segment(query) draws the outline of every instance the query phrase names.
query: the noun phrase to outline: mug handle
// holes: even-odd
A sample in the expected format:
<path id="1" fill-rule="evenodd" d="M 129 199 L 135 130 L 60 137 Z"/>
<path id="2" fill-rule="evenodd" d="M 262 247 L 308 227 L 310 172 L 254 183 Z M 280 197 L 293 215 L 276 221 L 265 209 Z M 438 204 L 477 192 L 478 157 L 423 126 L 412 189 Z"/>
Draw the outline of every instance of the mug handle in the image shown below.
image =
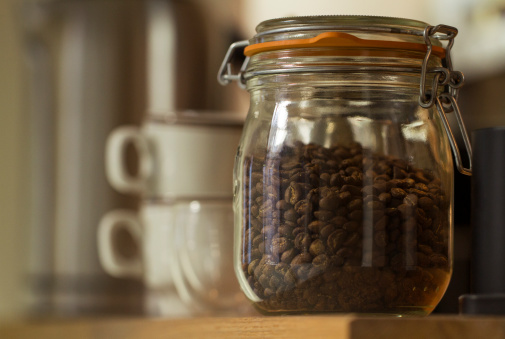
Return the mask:
<path id="1" fill-rule="evenodd" d="M 143 261 L 141 257 L 143 255 L 142 246 L 143 233 L 141 224 L 137 216 L 134 212 L 127 210 L 116 210 L 108 213 L 102 217 L 98 227 L 97 239 L 99 259 L 102 266 L 107 273 L 115 277 L 125 277 L 142 278 L 144 269 L 143 265 Z M 123 229 L 129 233 L 137 244 L 140 250 L 137 256 L 133 258 L 127 258 L 121 257 L 115 246 L 114 237 L 117 231 Z"/>
<path id="2" fill-rule="evenodd" d="M 147 179 L 152 173 L 153 166 L 149 148 L 148 142 L 142 134 L 140 129 L 135 126 L 122 126 L 112 131 L 107 140 L 106 145 L 105 159 L 106 175 L 111 186 L 121 193 L 131 193 L 138 194 L 142 193 Z M 133 145 L 138 155 L 139 163 L 139 170 L 137 176 L 132 176 L 125 167 L 125 163 L 123 158 L 126 148 L 129 144 Z"/>

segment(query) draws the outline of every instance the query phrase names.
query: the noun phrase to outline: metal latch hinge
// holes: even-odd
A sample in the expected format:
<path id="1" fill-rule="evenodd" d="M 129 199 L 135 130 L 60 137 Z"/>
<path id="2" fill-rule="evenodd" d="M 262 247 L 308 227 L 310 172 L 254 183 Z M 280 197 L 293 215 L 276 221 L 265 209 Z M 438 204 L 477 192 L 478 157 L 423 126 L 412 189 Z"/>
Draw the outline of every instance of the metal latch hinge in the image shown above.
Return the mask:
<path id="1" fill-rule="evenodd" d="M 222 85 L 226 85 L 233 81 L 237 81 L 241 87 L 245 87 L 246 82 L 243 76 L 249 61 L 248 56 L 243 63 L 238 73 L 234 74 L 232 68 L 232 60 L 234 55 L 240 50 L 249 45 L 249 40 L 243 40 L 231 44 L 228 50 L 220 67 L 217 78 L 219 83 Z"/>
<path id="2" fill-rule="evenodd" d="M 458 32 L 456 28 L 444 25 L 439 25 L 435 26 L 427 26 L 423 33 L 424 40 L 427 46 L 427 51 L 422 63 L 421 74 L 419 103 L 422 108 L 430 108 L 435 104 L 445 130 L 448 136 L 450 145 L 454 155 L 456 166 L 459 172 L 465 175 L 472 175 L 472 151 L 469 137 L 463 122 L 457 102 L 458 93 L 464 82 L 464 76 L 462 72 L 453 70 L 452 62 L 450 52 L 454 43 L 454 39 Z M 432 49 L 430 37 L 435 36 L 440 40 L 448 40 L 446 51 L 445 61 L 446 67 L 441 67 L 428 69 L 428 64 Z M 455 116 L 469 160 L 469 167 L 465 168 L 462 163 L 461 154 L 446 114 L 454 112 Z M 426 83 L 427 73 L 435 73 L 430 91 L 426 89 Z M 439 86 L 444 86 L 446 91 L 438 95 Z"/>

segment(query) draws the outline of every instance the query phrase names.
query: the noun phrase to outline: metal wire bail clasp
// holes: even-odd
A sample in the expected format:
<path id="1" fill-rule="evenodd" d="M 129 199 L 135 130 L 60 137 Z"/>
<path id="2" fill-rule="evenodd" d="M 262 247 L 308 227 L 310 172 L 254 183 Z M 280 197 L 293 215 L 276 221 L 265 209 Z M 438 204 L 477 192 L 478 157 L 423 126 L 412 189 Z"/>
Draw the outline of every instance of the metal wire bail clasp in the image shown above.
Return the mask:
<path id="1" fill-rule="evenodd" d="M 436 104 L 437 110 L 446 131 L 452 151 L 454 155 L 456 166 L 459 172 L 465 175 L 472 175 L 472 151 L 470 141 L 460 113 L 459 107 L 457 103 L 457 98 L 459 90 L 464 84 L 464 77 L 462 72 L 453 70 L 452 62 L 450 52 L 454 43 L 454 39 L 458 32 L 456 28 L 444 25 L 438 25 L 436 26 L 427 26 L 423 32 L 423 36 L 427 47 L 427 51 L 422 64 L 421 73 L 419 103 L 421 107 L 428 108 Z M 445 59 L 445 67 L 439 68 L 428 69 L 428 64 L 432 49 L 430 37 L 435 36 L 440 40 L 448 40 Z M 454 111 L 455 116 L 469 160 L 469 167 L 465 168 L 462 163 L 460 151 L 446 115 Z M 427 74 L 435 72 L 431 88 L 431 90 L 426 90 L 426 80 Z M 445 86 L 447 90 L 438 96 L 438 86 Z"/>
<path id="2" fill-rule="evenodd" d="M 436 98 L 436 103 L 437 111 L 443 123 L 446 132 L 449 138 L 449 142 L 453 152 L 456 166 L 459 172 L 465 175 L 472 175 L 472 151 L 470 141 L 466 129 L 464 125 L 456 99 L 448 93 L 444 93 Z M 453 134 L 448 120 L 446 114 L 452 112 L 454 112 L 456 120 L 460 129 L 463 140 L 469 159 L 469 167 L 465 168 L 462 163 L 460 152 Z"/>
<path id="3" fill-rule="evenodd" d="M 454 43 L 454 39 L 458 32 L 456 28 L 444 25 L 438 25 L 436 26 L 426 26 L 423 32 L 423 37 L 427 47 L 427 51 L 423 60 L 421 71 L 419 104 L 423 107 L 426 108 L 433 106 L 437 92 L 438 86 L 435 86 L 436 82 L 434 81 L 431 91 L 427 91 L 426 86 L 426 80 L 427 74 L 430 70 L 428 68 L 428 64 L 432 51 L 432 44 L 430 38 L 431 37 L 438 33 L 437 38 L 440 40 L 448 40 L 445 59 L 446 63 L 446 68 L 450 73 L 452 70 L 452 62 L 450 52 Z M 444 76 L 443 81 L 447 82 L 451 79 Z"/>
<path id="4" fill-rule="evenodd" d="M 234 55 L 238 50 L 243 48 L 249 45 L 249 40 L 242 40 L 244 41 L 239 41 L 232 44 L 230 46 L 219 69 L 217 80 L 223 86 L 228 84 L 232 81 L 237 81 L 241 87 L 245 87 L 245 81 L 243 75 L 249 61 L 249 58 L 247 57 L 241 67 L 240 70 L 237 74 L 233 74 L 233 71 L 231 66 L 231 62 Z"/>

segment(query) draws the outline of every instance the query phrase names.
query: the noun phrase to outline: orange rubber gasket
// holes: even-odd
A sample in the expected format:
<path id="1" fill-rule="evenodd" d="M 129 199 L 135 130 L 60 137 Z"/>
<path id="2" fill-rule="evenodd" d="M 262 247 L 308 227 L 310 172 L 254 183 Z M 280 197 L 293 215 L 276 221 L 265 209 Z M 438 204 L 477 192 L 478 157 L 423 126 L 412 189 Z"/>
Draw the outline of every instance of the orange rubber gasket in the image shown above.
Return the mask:
<path id="1" fill-rule="evenodd" d="M 244 55 L 248 57 L 263 52 L 285 49 L 300 48 L 323 47 L 337 47 L 345 49 L 354 48 L 362 49 L 366 48 L 415 51 L 426 53 L 427 48 L 426 44 L 417 43 L 362 39 L 348 33 L 336 32 L 326 32 L 320 34 L 315 37 L 306 39 L 296 39 L 290 40 L 272 41 L 250 45 L 245 48 Z M 441 58 L 445 57 L 445 49 L 438 46 L 432 46 L 432 54 Z"/>

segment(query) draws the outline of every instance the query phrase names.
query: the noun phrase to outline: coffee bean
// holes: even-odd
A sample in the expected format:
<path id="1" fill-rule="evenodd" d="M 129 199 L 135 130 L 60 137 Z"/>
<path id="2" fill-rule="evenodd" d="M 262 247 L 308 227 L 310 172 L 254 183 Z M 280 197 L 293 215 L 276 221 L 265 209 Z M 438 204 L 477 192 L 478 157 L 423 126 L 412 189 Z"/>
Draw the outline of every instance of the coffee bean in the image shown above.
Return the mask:
<path id="1" fill-rule="evenodd" d="M 297 281 L 296 275 L 293 273 L 294 272 L 290 270 L 285 273 L 284 278 L 285 283 L 287 284 L 286 287 L 290 287 L 295 285 Z"/>
<path id="2" fill-rule="evenodd" d="M 329 184 L 331 179 L 331 175 L 329 173 L 325 172 L 326 173 L 322 173 L 319 178 L 320 178 L 320 179 L 322 183 L 327 185 L 328 184 Z"/>
<path id="3" fill-rule="evenodd" d="M 431 229 L 426 229 L 428 230 L 423 230 L 421 234 L 419 236 L 419 240 L 423 243 L 427 244 L 431 244 L 435 242 L 436 237 L 434 233 Z"/>
<path id="4" fill-rule="evenodd" d="M 425 210 L 428 211 L 433 207 L 434 203 L 432 199 L 428 197 L 421 197 L 420 199 L 419 197 L 418 203 L 419 207 L 420 207 Z"/>
<path id="5" fill-rule="evenodd" d="M 346 231 L 349 232 L 353 232 L 357 230 L 360 226 L 360 224 L 358 222 L 354 221 L 350 221 L 346 223 L 341 227 Z"/>
<path id="6" fill-rule="evenodd" d="M 254 259 L 256 260 L 252 260 L 248 266 L 248 273 L 249 275 L 253 275 L 254 271 L 257 267 L 260 261 L 260 259 Z"/>
<path id="7" fill-rule="evenodd" d="M 351 233 L 345 241 L 343 245 L 349 248 L 356 246 L 360 240 L 360 237 L 358 233 Z"/>
<path id="8" fill-rule="evenodd" d="M 386 191 L 390 191 L 388 190 L 388 186 L 386 182 L 387 181 L 376 181 L 373 185 L 374 191 L 379 195 L 386 192 Z"/>
<path id="9" fill-rule="evenodd" d="M 264 226 L 261 230 L 261 234 L 267 237 L 269 237 L 273 236 L 276 232 L 276 228 L 274 226 L 270 225 L 266 226 Z"/>
<path id="10" fill-rule="evenodd" d="M 364 204 L 375 201 L 380 201 L 378 197 L 379 196 L 372 195 L 368 195 L 363 198 L 363 203 L 366 203 Z"/>
<path id="11" fill-rule="evenodd" d="M 319 233 L 321 229 L 327 225 L 325 222 L 318 220 L 316 220 L 312 222 L 308 225 L 309 230 L 314 233 Z"/>
<path id="12" fill-rule="evenodd" d="M 349 213 L 349 218 L 352 220 L 357 221 L 361 221 L 363 217 L 363 213 L 362 210 L 355 210 Z"/>
<path id="13" fill-rule="evenodd" d="M 429 189 L 427 185 L 423 183 L 418 183 L 420 182 L 416 183 L 414 187 L 420 191 L 427 192 L 429 191 Z"/>
<path id="14" fill-rule="evenodd" d="M 392 201 L 391 200 L 392 197 L 390 193 L 384 193 L 386 192 L 382 193 L 381 193 L 378 198 L 380 199 L 378 200 L 384 203 L 387 204 Z"/>
<path id="15" fill-rule="evenodd" d="M 281 281 L 278 276 L 275 275 L 270 278 L 269 285 L 274 291 L 277 290 L 281 283 Z"/>
<path id="16" fill-rule="evenodd" d="M 416 208 L 416 219 L 420 225 L 421 226 L 424 228 L 428 228 L 431 227 L 433 222 L 432 219 L 427 216 L 426 211 L 425 213 L 423 209 L 418 208 L 417 210 Z"/>
<path id="17" fill-rule="evenodd" d="M 258 280 L 260 284 L 264 287 L 268 287 L 269 285 L 270 277 L 266 274 L 262 274 L 259 278 Z"/>
<path id="18" fill-rule="evenodd" d="M 344 180 L 342 176 L 338 173 L 333 173 L 330 178 L 330 186 L 341 186 L 344 182 Z"/>
<path id="19" fill-rule="evenodd" d="M 382 231 L 386 229 L 388 222 L 388 217 L 386 216 L 384 216 L 378 220 L 374 225 L 374 229 L 377 231 Z"/>
<path id="20" fill-rule="evenodd" d="M 312 261 L 312 256 L 308 253 L 304 252 L 306 253 L 301 253 L 294 257 L 292 261 L 291 260 L 291 265 L 299 265 L 309 263 Z"/>
<path id="21" fill-rule="evenodd" d="M 253 205 L 252 207 L 251 205 L 250 212 L 254 217 L 258 217 L 259 213 L 259 209 L 257 205 Z"/>
<path id="22" fill-rule="evenodd" d="M 430 255 L 429 259 L 433 265 L 437 266 L 438 267 L 446 267 L 448 264 L 448 260 L 446 256 L 439 254 L 433 254 L 431 255 Z"/>
<path id="23" fill-rule="evenodd" d="M 286 189 L 285 193 L 284 200 L 292 205 L 295 205 L 300 199 L 302 195 L 302 192 L 301 185 L 297 183 L 292 182 L 290 186 Z"/>
<path id="24" fill-rule="evenodd" d="M 401 180 L 398 184 L 398 186 L 405 189 L 414 187 L 415 183 L 415 181 L 414 180 L 410 178 L 408 178 Z"/>
<path id="25" fill-rule="evenodd" d="M 389 182 L 391 178 L 387 175 L 383 174 L 382 175 L 378 175 L 374 177 L 374 182 L 377 183 L 381 183 L 385 185 L 385 190 L 380 192 L 388 191 L 393 187 L 389 187 Z"/>
<path id="26" fill-rule="evenodd" d="M 349 257 L 352 253 L 352 251 L 351 249 L 347 247 L 342 247 L 344 248 L 339 249 L 336 254 L 337 257 L 342 258 L 344 259 Z"/>
<path id="27" fill-rule="evenodd" d="M 349 184 L 345 184 L 347 185 L 343 185 L 341 189 L 342 192 L 348 192 L 353 196 L 355 197 L 363 195 L 361 193 L 361 189 L 360 187 Z M 339 197 L 343 200 L 345 200 L 341 197 Z"/>
<path id="28" fill-rule="evenodd" d="M 392 208 L 396 208 L 402 204 L 403 203 L 403 199 L 392 198 L 390 203 L 389 203 L 388 207 Z"/>
<path id="29" fill-rule="evenodd" d="M 262 257 L 262 253 L 260 252 L 259 248 L 254 248 L 256 249 L 252 249 L 252 250 L 249 256 L 250 256 L 251 260 L 253 260 L 257 258 L 261 258 Z"/>
<path id="30" fill-rule="evenodd" d="M 297 214 L 298 213 L 300 215 L 308 214 L 310 213 L 312 209 L 312 205 L 306 200 L 299 200 L 296 204 L 294 208 Z"/>
<path id="31" fill-rule="evenodd" d="M 350 166 L 346 168 L 345 171 L 348 175 L 351 175 L 356 172 L 357 174 L 360 171 L 358 167 L 352 166 Z M 358 162 L 353 162 L 356 163 Z"/>
<path id="32" fill-rule="evenodd" d="M 395 166 L 393 169 L 393 178 L 396 179 L 403 179 L 407 177 L 407 172 L 404 170 L 400 168 Z"/>
<path id="33" fill-rule="evenodd" d="M 408 194 L 404 199 L 404 204 L 405 204 L 409 206 L 416 206 L 418 202 L 418 196 L 414 194 Z"/>
<path id="34" fill-rule="evenodd" d="M 264 241 L 264 235 L 259 235 L 255 237 L 252 242 L 252 246 L 255 248 L 257 248 L 258 247 L 260 243 Z"/>
<path id="35" fill-rule="evenodd" d="M 276 238 L 272 239 L 272 251 L 271 249 L 272 254 L 276 254 L 274 255 L 280 254 L 287 250 L 291 245 L 289 240 L 283 237 L 278 237 L 280 238 Z"/>
<path id="36" fill-rule="evenodd" d="M 399 188 L 392 188 L 390 192 L 391 196 L 395 198 L 401 199 L 405 198 L 407 194 L 403 189 Z"/>
<path id="37" fill-rule="evenodd" d="M 295 225 L 303 226 L 307 226 L 310 222 L 311 218 L 312 219 L 310 215 L 309 214 L 305 214 L 301 216 L 296 220 L 296 224 Z"/>
<path id="38" fill-rule="evenodd" d="M 265 247 L 265 242 L 263 241 L 258 244 L 258 248 L 257 248 L 261 254 L 265 254 L 266 246 Z"/>
<path id="39" fill-rule="evenodd" d="M 331 223 L 335 225 L 337 227 L 342 227 L 347 221 L 348 223 L 348 219 L 342 216 L 338 215 L 337 216 L 331 219 L 330 222 Z M 347 214 L 346 212 L 345 214 Z"/>
<path id="40" fill-rule="evenodd" d="M 296 161 L 291 161 L 293 162 L 286 162 L 281 164 L 281 168 L 287 170 L 291 170 L 296 168 L 300 166 L 300 163 Z"/>
<path id="41" fill-rule="evenodd" d="M 368 185 L 370 186 L 364 186 L 362 190 L 363 195 L 372 195 L 376 194 L 376 191 L 372 185 Z"/>
<path id="42" fill-rule="evenodd" d="M 352 198 L 352 196 L 350 192 L 348 191 L 344 191 L 339 194 L 339 198 L 342 204 L 347 204 Z"/>
<path id="43" fill-rule="evenodd" d="M 401 213 L 398 209 L 393 207 L 390 207 L 385 209 L 385 214 L 392 217 L 397 216 Z"/>
<path id="44" fill-rule="evenodd" d="M 433 253 L 433 251 L 430 246 L 421 244 L 418 245 L 419 250 L 425 254 L 429 255 Z"/>
<path id="45" fill-rule="evenodd" d="M 349 211 L 349 209 L 343 206 L 341 207 L 340 207 L 335 211 L 335 215 L 337 216 L 344 217 L 348 215 Z"/>
<path id="46" fill-rule="evenodd" d="M 361 210 L 363 206 L 363 200 L 360 198 L 359 198 L 352 200 L 348 205 L 348 209 L 351 211 L 357 210 Z"/>
<path id="47" fill-rule="evenodd" d="M 338 205 L 340 200 L 339 196 L 336 193 L 332 192 L 325 197 L 321 199 L 319 203 L 319 207 L 326 210 L 332 210 L 338 207 Z"/>
<path id="48" fill-rule="evenodd" d="M 385 215 L 385 210 L 381 209 L 377 209 L 372 211 L 372 218 L 373 220 L 377 220 L 381 218 Z"/>
<path id="49" fill-rule="evenodd" d="M 294 228 L 289 226 L 285 224 L 284 225 L 280 225 L 278 228 L 278 231 L 281 236 L 290 236 L 292 233 L 293 229 Z M 254 247 L 254 244 L 253 245 Z"/>
<path id="50" fill-rule="evenodd" d="M 413 209 L 411 205 L 407 204 L 403 204 L 399 206 L 398 205 L 397 209 L 405 219 L 409 217 L 413 214 Z"/>
<path id="51" fill-rule="evenodd" d="M 428 192 L 420 190 L 413 188 L 411 188 L 407 191 L 412 194 L 413 194 L 419 198 L 423 197 L 427 197 L 429 194 Z"/>
<path id="52" fill-rule="evenodd" d="M 329 224 L 325 226 L 319 231 L 321 239 L 327 239 L 331 233 L 333 233 L 336 229 L 334 225 L 330 224 Z"/>
<path id="53" fill-rule="evenodd" d="M 292 260 L 298 253 L 295 248 L 292 248 L 288 250 L 283 252 L 281 258 L 281 262 L 284 263 L 290 263 Z"/>
<path id="54" fill-rule="evenodd" d="M 289 177 L 289 181 L 293 183 L 299 183 L 303 181 L 307 178 L 306 177 L 305 175 L 302 171 L 302 169 L 297 169 L 296 172 Z M 293 204 L 297 201 L 296 200 L 289 201 Z"/>
<path id="55" fill-rule="evenodd" d="M 279 273 L 280 275 L 284 275 L 287 270 L 289 270 L 289 265 L 285 263 L 281 262 L 277 264 L 276 264 L 275 268 L 275 272 Z"/>
<path id="56" fill-rule="evenodd" d="M 382 248 L 386 247 L 387 243 L 387 236 L 386 232 L 381 231 L 374 233 L 374 242 L 378 247 Z"/>
<path id="57" fill-rule="evenodd" d="M 418 171 L 414 174 L 413 179 L 415 180 L 419 183 L 423 184 L 427 184 L 431 181 L 430 180 L 426 178 L 425 174 L 421 171 Z"/>
<path id="58" fill-rule="evenodd" d="M 315 240 L 314 240 L 310 246 L 309 250 L 310 254 L 311 254 L 315 257 L 325 253 L 325 247 L 322 241 L 323 240 L 317 239 Z"/>
<path id="59" fill-rule="evenodd" d="M 329 260 L 327 255 L 325 254 L 320 254 L 313 259 L 312 264 L 316 266 L 327 266 Z"/>
<path id="60" fill-rule="evenodd" d="M 297 221 L 298 217 L 298 215 L 294 209 L 295 208 L 291 208 L 291 209 L 285 212 L 284 213 L 283 215 L 285 220 L 292 221 Z"/>
<path id="61" fill-rule="evenodd" d="M 382 202 L 378 201 L 371 201 L 367 203 L 366 207 L 369 209 L 376 210 L 380 209 L 384 209 L 385 207 L 385 206 Z"/>
<path id="62" fill-rule="evenodd" d="M 314 216 L 318 219 L 322 221 L 328 221 L 334 217 L 336 215 L 331 211 L 324 210 L 314 211 Z"/>
<path id="63" fill-rule="evenodd" d="M 305 233 L 306 232 L 306 228 L 302 226 L 298 227 L 295 227 L 292 232 L 292 237 L 295 238 L 296 238 L 297 235 L 301 233 Z"/>
<path id="64" fill-rule="evenodd" d="M 327 240 L 328 247 L 331 251 L 336 253 L 336 252 L 342 245 L 347 237 L 347 231 L 346 231 L 342 229 L 337 230 L 331 234 L 329 236 Z"/>
<path id="65" fill-rule="evenodd" d="M 299 233 L 296 237 L 294 241 L 294 246 L 299 250 L 309 249 L 308 248 L 311 243 L 311 239 L 309 234 L 303 233 Z"/>

